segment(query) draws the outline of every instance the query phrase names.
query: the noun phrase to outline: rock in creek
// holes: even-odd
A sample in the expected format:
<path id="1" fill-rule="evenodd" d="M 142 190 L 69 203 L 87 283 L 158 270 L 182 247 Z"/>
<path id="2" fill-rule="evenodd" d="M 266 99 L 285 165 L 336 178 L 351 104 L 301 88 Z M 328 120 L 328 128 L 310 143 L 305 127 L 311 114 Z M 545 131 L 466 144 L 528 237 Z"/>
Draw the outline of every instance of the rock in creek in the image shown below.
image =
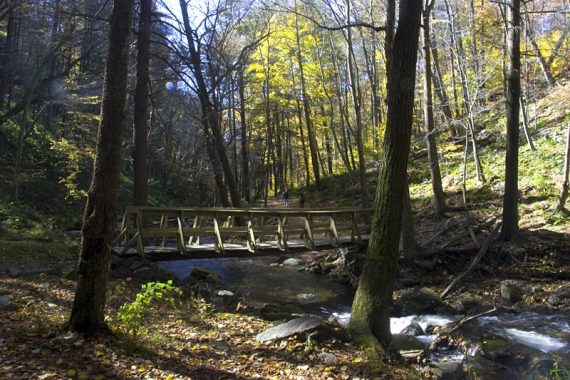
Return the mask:
<path id="1" fill-rule="evenodd" d="M 418 322 L 413 322 L 402 330 L 401 334 L 405 335 L 414 336 L 426 335 L 423 329 Z"/>
<path id="2" fill-rule="evenodd" d="M 500 287 L 501 298 L 505 302 L 512 304 L 522 301 L 524 295 L 524 291 L 520 286 L 510 283 L 502 283 Z"/>
<path id="3" fill-rule="evenodd" d="M 394 302 L 394 312 L 398 315 L 404 316 L 407 315 L 444 314 L 453 315 L 453 309 L 442 300 L 437 293 L 427 288 L 414 288 L 405 290 L 401 296 Z"/>
<path id="4" fill-rule="evenodd" d="M 283 324 L 270 328 L 256 336 L 256 340 L 263 342 L 268 342 L 286 338 L 298 334 L 311 331 L 323 326 L 323 323 L 320 318 L 314 317 L 300 317 L 302 318 L 297 318 Z"/>
<path id="5" fill-rule="evenodd" d="M 290 266 L 298 266 L 302 265 L 302 261 L 298 259 L 294 258 L 288 258 L 282 262 L 283 265 Z"/>

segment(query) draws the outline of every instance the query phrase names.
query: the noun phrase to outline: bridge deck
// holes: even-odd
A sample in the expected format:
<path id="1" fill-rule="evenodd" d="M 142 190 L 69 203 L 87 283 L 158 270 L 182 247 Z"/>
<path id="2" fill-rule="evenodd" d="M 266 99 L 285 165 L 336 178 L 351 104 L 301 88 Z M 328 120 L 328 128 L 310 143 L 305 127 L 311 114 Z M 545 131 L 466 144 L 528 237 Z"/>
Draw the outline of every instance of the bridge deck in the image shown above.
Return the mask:
<path id="1" fill-rule="evenodd" d="M 277 249 L 283 251 L 302 248 L 314 248 L 327 245 L 339 245 L 351 242 L 362 242 L 367 240 L 370 227 L 371 209 L 346 208 L 328 209 L 272 209 L 190 208 L 128 207 L 124 215 L 120 233 L 113 242 L 114 250 L 119 253 L 135 250 L 140 256 L 168 253 L 190 254 L 198 252 L 257 252 Z"/>

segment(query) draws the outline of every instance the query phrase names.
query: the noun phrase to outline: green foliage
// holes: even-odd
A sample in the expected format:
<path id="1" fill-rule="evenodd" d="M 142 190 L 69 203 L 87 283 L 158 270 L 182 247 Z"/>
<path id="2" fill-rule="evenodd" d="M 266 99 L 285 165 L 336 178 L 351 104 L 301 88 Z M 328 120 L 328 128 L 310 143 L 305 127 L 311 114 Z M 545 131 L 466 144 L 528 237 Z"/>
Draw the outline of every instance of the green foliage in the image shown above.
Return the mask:
<path id="1" fill-rule="evenodd" d="M 553 368 L 551 369 L 550 374 L 550 378 L 553 380 L 569 380 L 570 378 L 570 369 L 565 368 L 561 367 L 560 366 L 558 362 L 554 362 Z"/>
<path id="2" fill-rule="evenodd" d="M 198 295 L 192 295 L 188 301 L 188 305 L 190 309 L 198 314 L 198 316 L 203 317 L 213 314 L 214 310 L 214 306 L 206 301 L 207 300 Z"/>
<path id="3" fill-rule="evenodd" d="M 181 295 L 182 291 L 177 287 L 173 286 L 172 279 L 166 282 L 168 283 L 152 282 L 142 285 L 142 291 L 137 294 L 133 302 L 125 304 L 119 308 L 115 319 L 113 323 L 118 330 L 126 334 L 136 336 L 142 333 L 148 332 L 145 322 L 145 317 L 151 305 L 160 302 L 175 307 L 175 296 Z"/>

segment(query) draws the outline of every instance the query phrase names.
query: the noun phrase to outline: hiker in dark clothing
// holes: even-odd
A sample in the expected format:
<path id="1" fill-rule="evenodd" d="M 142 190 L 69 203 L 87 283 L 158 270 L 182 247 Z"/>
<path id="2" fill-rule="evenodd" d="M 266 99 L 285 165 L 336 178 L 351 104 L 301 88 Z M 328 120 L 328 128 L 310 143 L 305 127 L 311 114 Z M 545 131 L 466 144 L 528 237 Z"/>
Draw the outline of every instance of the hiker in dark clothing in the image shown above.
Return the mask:
<path id="1" fill-rule="evenodd" d="M 285 188 L 282 194 L 283 199 L 284 203 L 284 207 L 286 207 L 286 209 L 289 205 L 288 200 L 289 196 L 289 192 L 288 192 L 287 188 Z"/>
<path id="2" fill-rule="evenodd" d="M 303 193 L 300 193 L 299 198 L 299 204 L 300 208 L 304 208 L 305 206 L 305 198 Z"/>

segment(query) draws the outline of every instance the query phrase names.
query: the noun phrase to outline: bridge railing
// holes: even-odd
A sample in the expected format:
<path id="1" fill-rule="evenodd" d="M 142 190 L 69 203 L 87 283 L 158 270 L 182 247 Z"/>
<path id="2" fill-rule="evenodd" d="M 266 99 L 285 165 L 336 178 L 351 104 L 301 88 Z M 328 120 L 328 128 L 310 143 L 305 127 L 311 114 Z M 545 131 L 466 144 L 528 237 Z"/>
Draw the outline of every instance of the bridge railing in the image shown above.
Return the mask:
<path id="1" fill-rule="evenodd" d="M 361 242 L 364 235 L 369 233 L 372 210 L 357 208 L 312 209 L 306 208 L 267 209 L 261 208 L 238 209 L 234 208 L 185 208 L 163 207 L 139 207 L 131 206 L 126 209 L 123 218 L 120 232 L 113 244 L 123 251 L 135 248 L 142 257 L 145 253 L 145 246 L 174 247 L 181 253 L 187 253 L 187 247 L 196 247 L 206 243 L 212 244 L 216 252 L 223 252 L 228 244 L 242 244 L 247 250 L 254 252 L 263 246 L 265 241 L 273 241 L 281 251 L 287 251 L 290 239 L 302 238 L 307 248 L 314 248 L 317 239 L 329 239 L 330 244 L 339 245 L 343 237 L 350 236 L 351 242 Z"/>

